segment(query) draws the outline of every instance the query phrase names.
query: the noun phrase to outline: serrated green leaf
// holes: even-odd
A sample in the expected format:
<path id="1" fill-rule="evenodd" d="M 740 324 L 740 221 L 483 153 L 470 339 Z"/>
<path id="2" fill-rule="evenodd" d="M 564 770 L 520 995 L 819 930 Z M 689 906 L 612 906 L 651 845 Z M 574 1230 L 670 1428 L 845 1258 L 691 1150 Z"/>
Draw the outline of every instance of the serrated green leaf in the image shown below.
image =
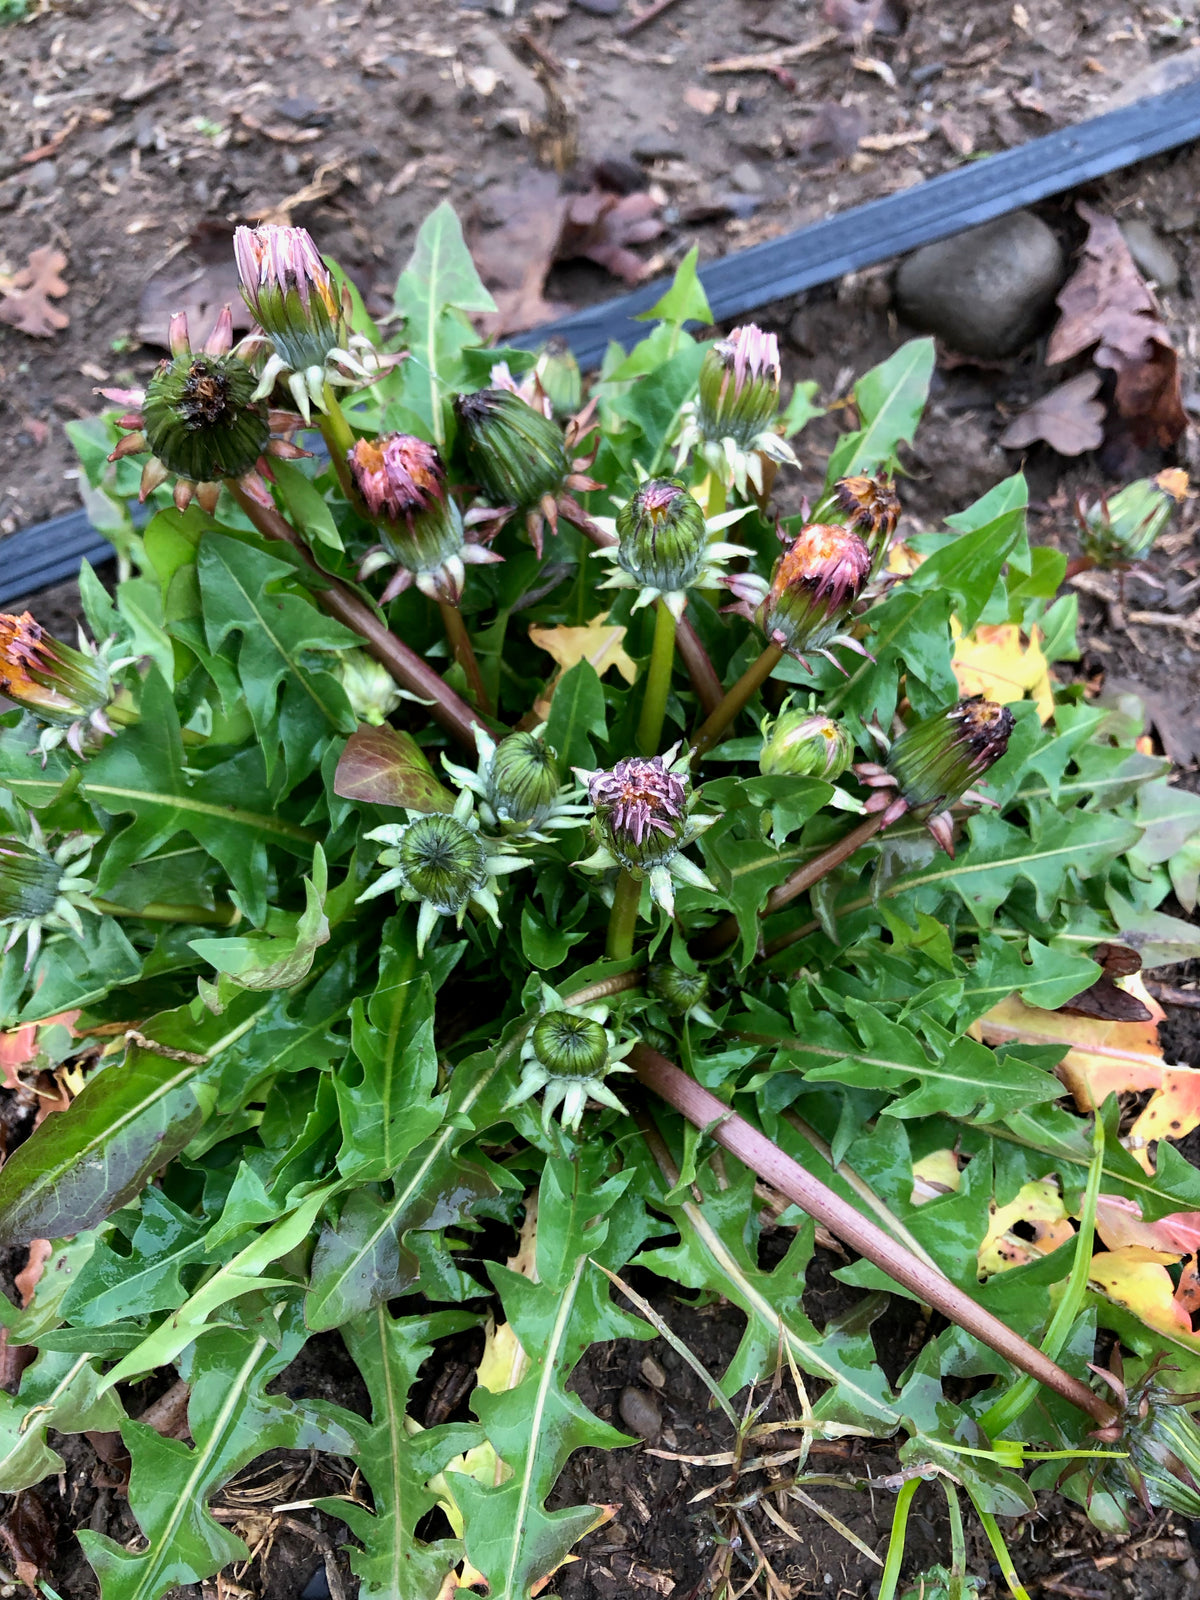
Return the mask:
<path id="1" fill-rule="evenodd" d="M 83 1327 L 103 1328 L 126 1317 L 144 1317 L 156 1311 L 175 1308 L 187 1297 L 179 1275 L 183 1268 L 203 1258 L 205 1223 L 178 1208 L 157 1187 L 149 1186 L 142 1192 L 140 1208 L 127 1253 L 118 1254 L 106 1239 L 98 1240 L 89 1258 L 74 1278 L 61 1306 L 62 1317 Z"/>
<path id="2" fill-rule="evenodd" d="M 143 1422 L 125 1421 L 120 1430 L 132 1459 L 128 1501 L 149 1546 L 133 1553 L 108 1538 L 85 1529 L 78 1535 L 84 1552 L 100 1579 L 102 1600 L 159 1600 L 176 1585 L 203 1582 L 229 1562 L 247 1559 L 248 1549 L 239 1537 L 212 1517 L 207 1502 L 214 1493 L 250 1461 L 267 1450 L 321 1448 L 348 1454 L 354 1442 L 337 1409 L 319 1402 L 266 1393 L 267 1386 L 295 1357 L 306 1338 L 295 1305 L 283 1306 L 274 1341 L 229 1328 L 206 1332 L 181 1363 L 181 1373 L 191 1386 L 188 1414 L 193 1446 L 160 1435 Z"/>
<path id="3" fill-rule="evenodd" d="M 343 1327 L 342 1336 L 367 1385 L 372 1407 L 371 1422 L 354 1418 L 355 1463 L 371 1489 L 374 1509 L 337 1497 L 315 1503 L 347 1524 L 364 1548 L 350 1550 L 350 1565 L 360 1582 L 360 1600 L 434 1600 L 462 1554 L 461 1542 L 454 1539 L 419 1540 L 416 1527 L 437 1501 L 427 1482 L 455 1457 L 479 1442 L 479 1428 L 461 1423 L 421 1429 L 411 1423 L 404 1410 L 419 1368 L 432 1351 L 434 1341 L 476 1324 L 477 1318 L 468 1313 L 445 1311 L 422 1317 L 392 1318 L 381 1304 L 372 1313 Z"/>
<path id="4" fill-rule="evenodd" d="M 1028 1005 L 1050 1010 L 1057 1009 L 1096 981 L 1102 972 L 1100 966 L 1087 956 L 1071 951 L 1053 949 L 1032 937 L 1027 940 L 1028 965 L 1022 957 L 1022 943 L 985 934 L 981 937 L 978 956 L 963 988 L 963 1021 L 972 1021 L 1016 991 Z"/>
<path id="5" fill-rule="evenodd" d="M 935 361 L 934 340 L 925 338 L 909 341 L 884 362 L 860 377 L 854 391 L 861 424 L 859 431 L 842 437 L 836 446 L 827 469 L 827 490 L 841 477 L 889 468 L 894 462 L 899 443 L 911 443 L 925 406 Z"/>
<path id="6" fill-rule="evenodd" d="M 48 1427 L 59 1433 L 110 1432 L 121 1426 L 125 1413 L 117 1396 L 110 1392 L 99 1394 L 100 1379 L 93 1352 L 67 1353 L 46 1350 L 23 1374 L 16 1397 L 0 1391 L 0 1491 L 14 1493 L 37 1483 L 50 1474 L 65 1470 L 62 1457 L 45 1442 Z"/>
<path id="7" fill-rule="evenodd" d="M 343 687 L 329 671 L 309 665 L 307 652 L 333 652 L 360 647 L 359 636 L 319 611 L 314 603 L 282 586 L 296 580 L 293 566 L 248 544 L 214 533 L 203 540 L 197 558 L 208 648 L 218 652 L 233 633 L 241 636 L 236 656 L 238 673 L 259 741 L 269 782 L 281 756 L 290 786 L 317 767 L 325 740 L 331 732 L 352 733 L 357 725 Z"/>
<path id="8" fill-rule="evenodd" d="M 709 327 L 713 321 L 712 312 L 698 274 L 698 246 L 693 246 L 680 262 L 675 272 L 671 286 L 649 310 L 637 314 L 636 321 L 654 321 L 680 326 L 689 321 L 697 322 Z"/>
<path id="9" fill-rule="evenodd" d="M 566 672 L 555 688 L 545 733 L 546 742 L 556 752 L 563 767 L 593 768 L 597 760 L 592 740 L 604 741 L 607 731 L 606 711 L 603 687 L 595 670 L 588 661 L 581 660 Z"/>
<path id="10" fill-rule="evenodd" d="M 284 502 L 285 508 L 293 525 L 306 535 L 340 552 L 344 547 L 327 501 L 298 463 L 273 457 L 271 470 Z"/>

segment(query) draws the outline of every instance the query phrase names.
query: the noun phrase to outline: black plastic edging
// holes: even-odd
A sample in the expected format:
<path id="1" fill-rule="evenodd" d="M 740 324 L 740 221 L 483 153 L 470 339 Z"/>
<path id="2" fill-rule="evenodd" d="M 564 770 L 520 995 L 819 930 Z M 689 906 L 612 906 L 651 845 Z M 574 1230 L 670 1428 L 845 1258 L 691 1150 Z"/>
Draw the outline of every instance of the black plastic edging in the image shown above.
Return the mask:
<path id="1" fill-rule="evenodd" d="M 1050 134 L 703 266 L 699 273 L 716 321 L 726 321 L 772 302 L 918 248 L 1200 137 L 1200 77 L 1192 82 Z M 79 509 L 21 531 L 0 542 L 0 606 L 75 575 L 83 558 L 97 564 L 113 557 L 113 547 Z M 597 367 L 612 340 L 627 347 L 647 332 L 635 318 L 661 298 L 670 280 L 663 278 L 617 298 L 574 313 L 512 339 L 513 344 L 529 347 L 556 335 L 565 339 L 584 371 Z"/>

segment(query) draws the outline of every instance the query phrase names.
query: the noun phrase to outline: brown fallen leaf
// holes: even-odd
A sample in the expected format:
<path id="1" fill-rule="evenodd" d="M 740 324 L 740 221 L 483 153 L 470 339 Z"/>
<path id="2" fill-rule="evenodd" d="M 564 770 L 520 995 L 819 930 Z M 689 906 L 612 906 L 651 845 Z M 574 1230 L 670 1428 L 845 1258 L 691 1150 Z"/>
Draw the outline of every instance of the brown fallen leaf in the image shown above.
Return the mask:
<path id="1" fill-rule="evenodd" d="M 569 203 L 558 254 L 560 260 L 583 258 L 591 260 L 631 284 L 637 284 L 646 274 L 649 264 L 630 249 L 630 245 L 648 242 L 660 236 L 664 226 L 659 216 L 660 203 L 644 190 L 620 196 L 594 186 L 588 193 L 573 197 Z"/>
<path id="2" fill-rule="evenodd" d="M 1095 398 L 1103 380 L 1098 372 L 1088 371 L 1073 377 L 1040 398 L 1011 421 L 998 441 L 1006 448 L 1020 449 L 1041 439 L 1063 456 L 1075 456 L 1099 447 L 1103 438 L 1104 404 Z"/>
<path id="3" fill-rule="evenodd" d="M 802 148 L 805 161 L 818 165 L 827 165 L 850 157 L 857 149 L 860 138 L 866 133 L 867 125 L 863 111 L 856 105 L 843 106 L 836 101 L 826 101 L 820 105 L 812 119 L 800 133 L 798 143 Z"/>
<path id="4" fill-rule="evenodd" d="M 1118 986 L 1117 980 L 1130 977 L 1141 970 L 1141 959 L 1137 952 L 1125 946 L 1102 943 L 1091 952 L 1093 959 L 1100 963 L 1104 970 L 1096 982 L 1059 1009 L 1069 1014 L 1125 1022 L 1143 1022 L 1151 1019 L 1151 1011 L 1137 996 Z"/>
<path id="5" fill-rule="evenodd" d="M 183 251 L 146 282 L 138 304 L 137 337 L 147 345 L 165 347 L 170 319 L 175 313 L 185 312 L 194 343 L 204 339 L 221 309 L 227 304 L 231 307 L 234 332 L 248 331 L 253 322 L 240 291 L 239 281 L 231 247 L 232 228 L 220 223 L 198 226 Z"/>
<path id="6" fill-rule="evenodd" d="M 29 251 L 27 266 L 10 276 L 0 274 L 0 320 L 33 337 L 51 337 L 69 325 L 69 314 L 50 302 L 66 295 L 69 287 L 60 274 L 68 261 L 63 252 L 49 247 Z"/>
<path id="7" fill-rule="evenodd" d="M 1095 365 L 1116 372 L 1115 405 L 1139 445 L 1169 447 L 1183 434 L 1187 423 L 1181 395 L 1177 358 L 1153 294 L 1138 271 L 1116 221 L 1080 201 L 1076 208 L 1090 228 L 1080 265 L 1056 298 L 1062 314 L 1051 336 L 1047 352 L 1047 364 L 1063 363 L 1093 347 Z"/>
<path id="8" fill-rule="evenodd" d="M 14 1284 L 18 1291 L 22 1309 L 27 1309 L 31 1303 L 37 1286 L 44 1273 L 46 1264 L 53 1252 L 51 1240 L 43 1238 L 35 1238 L 29 1243 L 27 1264 L 14 1278 Z"/>
<path id="9" fill-rule="evenodd" d="M 55 1551 L 55 1531 L 43 1503 L 33 1490 L 25 1490 L 14 1495 L 0 1523 L 0 1537 L 8 1550 L 17 1579 L 35 1592 L 41 1575 L 49 1571 Z"/>
<path id="10" fill-rule="evenodd" d="M 835 26 L 845 34 L 858 39 L 873 33 L 894 38 L 904 31 L 907 19 L 904 7 L 893 0 L 823 0 L 822 15 L 824 21 Z"/>

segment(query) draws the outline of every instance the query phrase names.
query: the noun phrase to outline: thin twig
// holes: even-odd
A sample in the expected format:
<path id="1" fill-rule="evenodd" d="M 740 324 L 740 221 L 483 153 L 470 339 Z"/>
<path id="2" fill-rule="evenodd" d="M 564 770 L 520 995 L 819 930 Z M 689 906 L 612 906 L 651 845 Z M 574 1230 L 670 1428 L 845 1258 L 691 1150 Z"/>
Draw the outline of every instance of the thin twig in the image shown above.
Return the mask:
<path id="1" fill-rule="evenodd" d="M 617 31 L 621 37 L 628 37 L 636 33 L 663 14 L 675 4 L 677 0 L 655 0 L 652 4 L 619 27 Z"/>

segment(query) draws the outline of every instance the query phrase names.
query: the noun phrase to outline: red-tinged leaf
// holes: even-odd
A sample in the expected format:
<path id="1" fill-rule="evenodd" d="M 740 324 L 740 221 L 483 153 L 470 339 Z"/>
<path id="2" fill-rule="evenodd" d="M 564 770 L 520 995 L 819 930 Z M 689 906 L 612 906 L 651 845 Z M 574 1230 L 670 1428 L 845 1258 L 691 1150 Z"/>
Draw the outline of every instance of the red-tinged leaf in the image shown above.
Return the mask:
<path id="1" fill-rule="evenodd" d="M 1129 1245 L 1137 1245 L 1154 1250 L 1184 1255 L 1200 1250 L 1200 1212 L 1174 1213 L 1152 1223 L 1143 1221 L 1140 1205 L 1135 1201 L 1118 1196 L 1100 1195 L 1097 1202 L 1096 1232 L 1110 1251 Z"/>
<path id="2" fill-rule="evenodd" d="M 1175 1294 L 1176 1300 L 1190 1316 L 1200 1311 L 1200 1257 L 1194 1254 L 1184 1263 Z"/>
<path id="3" fill-rule="evenodd" d="M 1131 1148 L 1137 1149 L 1139 1142 L 1144 1145 L 1163 1138 L 1181 1139 L 1200 1124 L 1200 1069 L 1187 1067 L 1170 1067 L 1163 1070 L 1160 1089 L 1152 1097 L 1130 1131 Z"/>
<path id="4" fill-rule="evenodd" d="M 447 812 L 453 810 L 454 796 L 441 785 L 420 748 L 409 734 L 385 724 L 377 727 L 362 725 L 348 740 L 339 760 L 334 779 L 334 792 L 343 798 L 424 813 Z"/>
<path id="5" fill-rule="evenodd" d="M 1152 1251 L 1140 1246 L 1127 1246 L 1119 1250 L 1094 1256 L 1089 1273 L 1090 1282 L 1116 1303 L 1125 1307 L 1149 1327 L 1160 1330 L 1174 1337 L 1192 1337 L 1191 1320 L 1187 1311 L 1175 1298 L 1175 1286 L 1166 1265 L 1175 1259 L 1172 1255 Z"/>

